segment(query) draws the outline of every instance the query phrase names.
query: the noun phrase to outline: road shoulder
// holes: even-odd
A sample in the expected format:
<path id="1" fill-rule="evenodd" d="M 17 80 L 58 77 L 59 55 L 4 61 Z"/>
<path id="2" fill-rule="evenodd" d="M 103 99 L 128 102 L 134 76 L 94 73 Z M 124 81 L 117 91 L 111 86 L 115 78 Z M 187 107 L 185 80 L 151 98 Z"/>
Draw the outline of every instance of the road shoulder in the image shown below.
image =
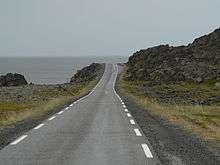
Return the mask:
<path id="1" fill-rule="evenodd" d="M 140 106 L 133 100 L 121 90 L 119 88 L 119 84 L 118 79 L 116 85 L 116 90 L 127 106 L 129 110 L 132 114 L 148 139 L 162 164 L 186 164 L 199 165 L 197 164 L 204 165 L 214 165 L 220 164 L 219 156 L 217 152 L 207 147 L 207 143 L 195 135 L 190 134 L 185 131 L 179 126 L 170 123 L 166 120 L 152 115 L 147 110 Z"/>

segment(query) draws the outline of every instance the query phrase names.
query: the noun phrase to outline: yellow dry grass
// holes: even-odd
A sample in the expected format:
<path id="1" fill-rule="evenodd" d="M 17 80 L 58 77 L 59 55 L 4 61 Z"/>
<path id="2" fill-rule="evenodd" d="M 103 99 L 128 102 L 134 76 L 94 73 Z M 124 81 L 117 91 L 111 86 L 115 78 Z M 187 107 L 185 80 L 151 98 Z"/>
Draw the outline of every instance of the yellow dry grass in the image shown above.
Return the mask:
<path id="1" fill-rule="evenodd" d="M 138 104 L 143 107 L 147 110 L 153 115 L 166 119 L 170 122 L 183 126 L 185 130 L 198 135 L 206 140 L 210 141 L 213 146 L 220 148 L 220 105 L 194 105 L 190 104 L 184 105 L 176 104 L 160 103 L 150 96 L 145 96 L 137 92 L 137 87 L 138 89 L 137 83 L 133 83 L 128 81 L 123 80 L 122 75 L 120 75 L 119 84 L 121 92 L 127 95 L 131 98 Z"/>
<path id="2" fill-rule="evenodd" d="M 68 92 L 71 94 L 67 94 L 67 92 L 58 94 L 56 93 L 53 95 L 53 92 L 49 91 L 46 92 L 48 93 L 42 93 L 48 95 L 53 96 L 49 101 L 45 102 L 41 102 L 33 104 L 17 103 L 0 103 L 0 127 L 4 127 L 15 123 L 21 121 L 28 119 L 38 118 L 56 109 L 58 109 L 72 102 L 89 93 L 90 90 L 97 84 L 97 80 L 95 80 L 83 85 L 79 84 L 69 89 L 72 90 Z"/>

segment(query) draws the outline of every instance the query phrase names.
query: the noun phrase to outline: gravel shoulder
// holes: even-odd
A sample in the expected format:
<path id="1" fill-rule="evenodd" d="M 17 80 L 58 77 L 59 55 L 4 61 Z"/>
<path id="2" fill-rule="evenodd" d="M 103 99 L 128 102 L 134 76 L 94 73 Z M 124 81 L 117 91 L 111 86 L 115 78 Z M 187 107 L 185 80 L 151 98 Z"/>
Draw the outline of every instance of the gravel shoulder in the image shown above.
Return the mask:
<path id="1" fill-rule="evenodd" d="M 206 142 L 201 139 L 195 135 L 190 134 L 185 131 L 181 127 L 170 123 L 166 120 L 152 115 L 147 110 L 140 106 L 119 89 L 119 82 L 117 81 L 116 85 L 116 89 L 119 94 L 126 104 L 131 113 L 141 128 L 148 139 L 161 162 L 166 165 L 183 165 L 181 164 L 188 165 L 219 165 L 220 163 L 219 151 L 209 148 Z"/>

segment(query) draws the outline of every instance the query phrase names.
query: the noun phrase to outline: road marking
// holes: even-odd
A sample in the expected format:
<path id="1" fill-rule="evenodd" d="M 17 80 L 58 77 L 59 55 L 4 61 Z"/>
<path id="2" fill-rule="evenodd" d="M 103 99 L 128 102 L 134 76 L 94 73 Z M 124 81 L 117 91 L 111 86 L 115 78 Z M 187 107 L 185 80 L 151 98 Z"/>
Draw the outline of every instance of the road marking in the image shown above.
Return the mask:
<path id="1" fill-rule="evenodd" d="M 44 124 L 40 124 L 34 128 L 36 130 L 42 127 L 43 125 L 44 127 Z"/>
<path id="2" fill-rule="evenodd" d="M 141 131 L 140 133 L 139 129 L 134 129 L 134 131 L 137 137 L 138 136 L 142 136 Z"/>
<path id="3" fill-rule="evenodd" d="M 128 112 L 128 109 L 126 108 L 123 110 L 126 112 Z"/>
<path id="4" fill-rule="evenodd" d="M 126 108 L 125 104 L 124 106 L 123 104 L 123 108 Z"/>
<path id="5" fill-rule="evenodd" d="M 136 122 L 132 119 L 131 118 L 130 122 L 133 126 L 135 123 Z"/>
<path id="6" fill-rule="evenodd" d="M 56 114 L 61 114 L 65 111 L 61 111 Z"/>
<path id="7" fill-rule="evenodd" d="M 145 154 L 147 158 L 153 158 L 153 156 L 147 144 L 142 144 L 141 147 L 142 145 L 142 149 L 143 149 Z"/>
<path id="8" fill-rule="evenodd" d="M 56 116 L 52 116 L 52 117 L 48 119 L 50 121 L 56 118 Z"/>
<path id="9" fill-rule="evenodd" d="M 127 113 L 128 118 L 129 117 L 132 117 L 130 113 Z"/>
<path id="10" fill-rule="evenodd" d="M 22 141 L 23 140 L 28 136 L 26 135 L 24 135 L 20 137 L 11 143 L 10 145 L 15 145 Z"/>
<path id="11" fill-rule="evenodd" d="M 122 105 L 125 105 L 124 101 L 123 103 L 122 101 Z"/>
<path id="12" fill-rule="evenodd" d="M 69 108 L 70 107 L 66 107 L 65 110 L 68 110 Z"/>

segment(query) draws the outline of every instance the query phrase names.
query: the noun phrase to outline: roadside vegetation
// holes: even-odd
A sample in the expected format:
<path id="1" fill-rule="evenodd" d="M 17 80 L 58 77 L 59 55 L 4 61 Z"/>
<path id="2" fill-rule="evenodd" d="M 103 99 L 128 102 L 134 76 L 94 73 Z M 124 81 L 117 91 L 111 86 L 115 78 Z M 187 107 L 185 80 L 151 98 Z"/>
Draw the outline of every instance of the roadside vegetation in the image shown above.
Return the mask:
<path id="1" fill-rule="evenodd" d="M 56 90 L 56 88 L 52 89 L 48 89 L 46 88 L 43 90 L 35 94 L 41 97 L 42 95 L 45 99 L 45 101 L 41 100 L 28 103 L 21 103 L 23 102 L 15 103 L 5 103 L 1 102 L 0 105 L 0 127 L 8 126 L 8 125 L 21 121 L 26 120 L 24 119 L 38 118 L 44 115 L 53 110 L 58 109 L 87 94 L 94 86 L 97 82 L 97 80 L 95 80 L 91 81 L 91 82 L 83 84 L 71 85 L 63 89 L 66 89 L 64 90 Z"/>
<path id="2" fill-rule="evenodd" d="M 14 87 L 4 87 L 0 88 L 0 129 L 22 121 L 36 119 L 40 118 L 51 113 L 56 110 L 60 109 L 83 96 L 89 93 L 93 87 L 97 84 L 101 77 L 104 71 L 104 63 L 99 69 L 95 71 L 97 73 L 89 73 L 95 75 L 89 80 L 81 82 L 77 82 L 65 84 L 55 85 L 29 85 Z M 79 70 L 77 74 L 81 74 Z M 94 65 L 100 65 L 99 63 Z M 88 70 L 91 68 L 87 68 Z M 80 79 L 83 80 L 83 78 Z"/>
<path id="3" fill-rule="evenodd" d="M 199 84 L 189 83 L 170 84 L 166 85 L 163 84 L 159 85 L 152 85 L 151 83 L 143 81 L 136 81 L 126 80 L 125 78 L 126 66 L 123 71 L 119 77 L 119 90 L 134 100 L 138 104 L 145 108 L 147 110 L 153 115 L 163 118 L 175 124 L 182 126 L 187 131 L 191 133 L 196 134 L 206 140 L 210 142 L 211 145 L 215 147 L 220 148 L 220 103 L 217 96 L 220 96 L 220 90 L 217 81 L 211 81 L 204 83 Z"/>

